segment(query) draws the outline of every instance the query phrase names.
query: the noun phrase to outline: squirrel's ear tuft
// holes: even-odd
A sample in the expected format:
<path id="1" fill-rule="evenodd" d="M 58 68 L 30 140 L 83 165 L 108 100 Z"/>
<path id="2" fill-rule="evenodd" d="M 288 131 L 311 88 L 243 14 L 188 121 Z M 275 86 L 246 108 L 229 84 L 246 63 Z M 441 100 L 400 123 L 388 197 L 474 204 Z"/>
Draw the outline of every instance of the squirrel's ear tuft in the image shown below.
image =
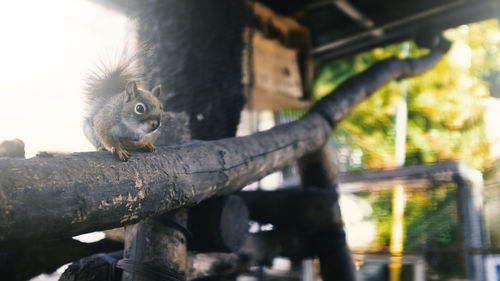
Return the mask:
<path id="1" fill-rule="evenodd" d="M 138 89 L 137 85 L 135 81 L 131 81 L 127 83 L 125 91 L 126 91 L 127 97 L 127 102 L 134 98 L 138 95 Z"/>
<path id="2" fill-rule="evenodd" d="M 158 98 L 161 94 L 161 85 L 159 85 L 155 87 L 152 90 L 152 94 Z"/>

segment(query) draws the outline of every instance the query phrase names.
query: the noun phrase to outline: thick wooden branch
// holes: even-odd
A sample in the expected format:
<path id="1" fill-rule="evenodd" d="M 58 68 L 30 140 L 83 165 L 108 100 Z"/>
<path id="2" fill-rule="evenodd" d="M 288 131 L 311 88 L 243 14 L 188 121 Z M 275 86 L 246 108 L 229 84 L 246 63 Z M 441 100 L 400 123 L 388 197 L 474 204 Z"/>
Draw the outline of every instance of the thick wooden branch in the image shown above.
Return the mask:
<path id="1" fill-rule="evenodd" d="M 131 161 L 125 163 L 117 161 L 109 152 L 92 152 L 31 159 L 0 159 L 0 241 L 19 239 L 68 237 L 77 234 L 129 224 L 150 216 L 161 214 L 185 206 L 191 206 L 211 197 L 227 195 L 260 178 L 289 164 L 308 153 L 319 149 L 325 144 L 333 128 L 351 109 L 379 87 L 392 80 L 419 74 L 433 66 L 441 58 L 438 53 L 432 52 L 428 55 L 416 60 L 400 60 L 390 59 L 377 64 L 366 71 L 350 79 L 329 95 L 315 105 L 307 115 L 297 121 L 246 137 L 229 138 L 213 141 L 193 141 L 182 145 L 167 147 L 159 147 L 155 153 L 133 153 Z"/>

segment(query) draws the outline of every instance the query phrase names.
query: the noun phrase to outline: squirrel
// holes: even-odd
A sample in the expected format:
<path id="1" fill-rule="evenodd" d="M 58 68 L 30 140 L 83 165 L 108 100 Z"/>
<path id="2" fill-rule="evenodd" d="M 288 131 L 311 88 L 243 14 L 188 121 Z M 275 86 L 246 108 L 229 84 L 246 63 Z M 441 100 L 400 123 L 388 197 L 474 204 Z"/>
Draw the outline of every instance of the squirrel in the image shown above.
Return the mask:
<path id="1" fill-rule="evenodd" d="M 150 91 L 142 89 L 137 86 L 137 77 L 130 70 L 130 60 L 119 64 L 115 69 L 102 67 L 88 75 L 85 94 L 88 107 L 84 120 L 84 134 L 92 144 L 96 147 L 97 151 L 106 150 L 117 156 L 122 161 L 128 161 L 130 154 L 127 150 L 136 150 L 148 152 L 153 152 L 156 148 L 153 143 L 159 135 L 159 130 L 163 108 L 159 98 L 161 94 L 161 85 L 156 86 Z"/>

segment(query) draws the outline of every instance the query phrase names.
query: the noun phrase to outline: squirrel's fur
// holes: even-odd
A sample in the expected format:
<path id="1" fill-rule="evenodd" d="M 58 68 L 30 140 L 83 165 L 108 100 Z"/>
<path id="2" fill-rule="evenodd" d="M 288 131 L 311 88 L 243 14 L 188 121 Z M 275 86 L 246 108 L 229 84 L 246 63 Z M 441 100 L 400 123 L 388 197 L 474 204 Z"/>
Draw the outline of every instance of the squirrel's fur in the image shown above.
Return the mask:
<path id="1" fill-rule="evenodd" d="M 126 149 L 133 150 L 154 151 L 155 147 L 153 143 L 158 134 L 162 111 L 162 105 L 158 98 L 161 93 L 161 87 L 157 86 L 150 92 L 137 87 L 138 76 L 131 70 L 132 60 L 126 60 L 112 68 L 101 67 L 87 76 L 87 85 L 85 94 L 88 107 L 84 120 L 84 133 L 91 143 L 99 150 L 105 149 L 117 155 L 120 160 L 127 161 L 130 155 Z"/>

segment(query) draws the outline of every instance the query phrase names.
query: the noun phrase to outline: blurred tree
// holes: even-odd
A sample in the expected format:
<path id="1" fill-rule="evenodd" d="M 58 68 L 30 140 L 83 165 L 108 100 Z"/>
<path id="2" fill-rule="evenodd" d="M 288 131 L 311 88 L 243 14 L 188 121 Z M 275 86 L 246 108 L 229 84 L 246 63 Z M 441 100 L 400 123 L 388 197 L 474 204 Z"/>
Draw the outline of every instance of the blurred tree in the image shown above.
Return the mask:
<path id="1" fill-rule="evenodd" d="M 500 30 L 496 19 L 451 29 L 445 32 L 445 36 L 454 43 L 452 49 L 436 67 L 425 74 L 409 80 L 407 99 L 408 105 L 408 115 L 406 165 L 434 162 L 440 160 L 463 160 L 473 167 L 482 170 L 488 165 L 489 146 L 484 132 L 483 111 L 483 99 L 489 96 L 488 79 L 495 75 L 500 68 L 499 57 Z M 333 135 L 337 145 L 348 147 L 350 151 L 361 151 L 361 160 L 354 165 L 349 165 L 348 170 L 371 168 L 384 168 L 396 166 L 394 155 L 394 117 L 397 105 L 401 100 L 401 83 L 395 81 L 385 86 L 361 104 L 342 122 L 338 125 Z M 327 63 L 322 66 L 315 84 L 314 94 L 318 99 L 331 91 L 347 78 L 365 69 L 377 61 L 394 55 L 400 56 L 401 45 L 398 44 L 380 48 L 341 60 Z M 411 44 L 410 57 L 420 56 L 428 51 Z"/>
<path id="2" fill-rule="evenodd" d="M 485 98 L 489 96 L 490 83 L 500 82 L 500 31 L 497 19 L 455 28 L 445 32 L 445 36 L 454 43 L 452 48 L 439 64 L 425 74 L 408 81 L 407 95 L 408 115 L 406 146 L 406 165 L 429 163 L 441 160 L 463 160 L 475 169 L 484 170 L 489 166 L 489 144 L 486 137 L 483 116 Z M 394 146 L 395 140 L 395 115 L 397 106 L 401 100 L 401 83 L 394 81 L 385 86 L 354 109 L 349 116 L 338 125 L 332 136 L 336 147 L 341 169 L 353 171 L 369 168 L 388 168 L 396 166 Z M 404 228 L 405 237 L 404 246 L 405 251 L 426 253 L 428 269 L 439 276 L 463 277 L 462 266 L 456 266 L 463 261 L 458 254 L 428 250 L 459 248 L 456 205 L 456 194 L 454 186 L 443 186 L 431 190 L 407 193 Z M 314 94 L 318 99 L 335 89 L 341 82 L 378 61 L 393 56 L 401 56 L 401 44 L 376 49 L 341 60 L 327 63 L 321 66 L 315 85 Z M 362 197 L 370 202 L 373 209 L 373 218 L 377 226 L 377 250 L 387 250 L 389 246 L 392 218 L 392 189 Z M 428 52 L 412 44 L 410 50 L 410 57 L 420 56 Z"/>

